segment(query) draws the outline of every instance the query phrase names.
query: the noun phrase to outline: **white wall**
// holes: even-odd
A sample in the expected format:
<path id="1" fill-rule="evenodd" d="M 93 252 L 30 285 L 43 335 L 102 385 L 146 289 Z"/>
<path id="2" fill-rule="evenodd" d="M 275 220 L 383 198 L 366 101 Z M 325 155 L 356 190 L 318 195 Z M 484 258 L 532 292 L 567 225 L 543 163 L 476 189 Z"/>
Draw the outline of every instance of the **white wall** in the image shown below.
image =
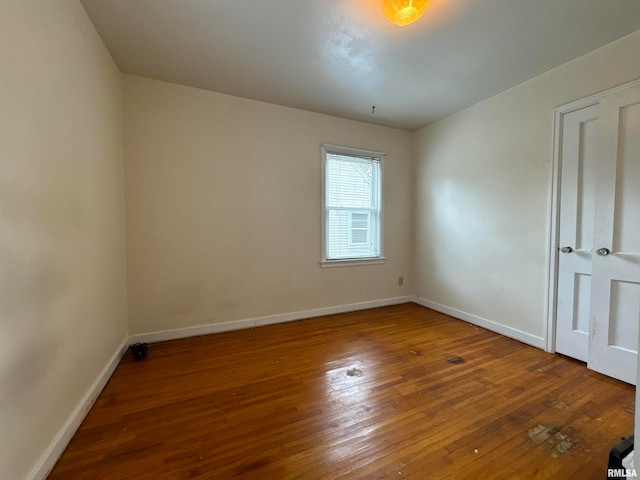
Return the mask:
<path id="1" fill-rule="evenodd" d="M 410 233 L 411 135 L 406 132 L 127 75 L 124 82 L 128 282 L 130 327 L 133 333 L 159 331 L 410 295 Z M 330 268 L 320 268 L 321 248 L 321 147 L 323 143 L 387 152 L 384 208 L 386 264 Z M 398 286 L 398 276 L 404 276 L 404 286 Z"/>
<path id="2" fill-rule="evenodd" d="M 548 245 L 550 213 L 553 108 L 640 77 L 640 35 L 639 31 L 416 132 L 414 137 L 416 153 L 415 292 L 423 299 L 522 331 L 534 337 L 542 337 L 545 331 Z"/>
<path id="3" fill-rule="evenodd" d="M 56 436 L 61 432 L 80 401 L 127 336 L 124 239 L 123 180 L 121 125 L 121 76 L 77 0 L 2 0 L 0 12 L 0 225 L 0 461 L 0 478 L 21 479 L 36 471 Z"/>

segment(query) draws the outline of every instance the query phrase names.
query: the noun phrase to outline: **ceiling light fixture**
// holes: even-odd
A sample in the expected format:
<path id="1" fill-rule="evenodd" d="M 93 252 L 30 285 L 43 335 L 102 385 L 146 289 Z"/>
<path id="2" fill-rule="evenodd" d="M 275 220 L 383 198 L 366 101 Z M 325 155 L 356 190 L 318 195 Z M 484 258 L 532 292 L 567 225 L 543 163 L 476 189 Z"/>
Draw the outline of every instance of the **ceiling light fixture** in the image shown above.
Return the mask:
<path id="1" fill-rule="evenodd" d="M 393 23 L 400 26 L 405 26 L 417 20 L 423 13 L 429 1 L 430 0 L 383 0 L 383 9 L 387 18 Z"/>

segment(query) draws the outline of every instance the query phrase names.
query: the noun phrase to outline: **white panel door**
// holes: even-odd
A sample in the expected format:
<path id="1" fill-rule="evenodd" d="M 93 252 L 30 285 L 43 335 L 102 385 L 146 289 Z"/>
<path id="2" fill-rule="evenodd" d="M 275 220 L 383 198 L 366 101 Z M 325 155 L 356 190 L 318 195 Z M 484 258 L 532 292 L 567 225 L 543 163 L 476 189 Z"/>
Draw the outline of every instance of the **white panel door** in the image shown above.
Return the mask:
<path id="1" fill-rule="evenodd" d="M 636 383 L 638 336 L 638 326 L 640 322 L 640 84 L 606 96 L 600 101 L 599 124 L 599 153 L 596 171 L 597 176 L 595 214 L 594 248 L 591 289 L 591 326 L 588 364 L 589 368 L 630 383 Z"/>
<path id="2" fill-rule="evenodd" d="M 591 296 L 591 281 L 596 175 L 596 161 L 598 134 L 598 105 L 594 105 L 564 114 L 562 119 L 561 176 L 559 245 L 561 249 L 558 261 L 558 280 L 556 346 L 558 352 L 586 362 L 588 358 Z"/>

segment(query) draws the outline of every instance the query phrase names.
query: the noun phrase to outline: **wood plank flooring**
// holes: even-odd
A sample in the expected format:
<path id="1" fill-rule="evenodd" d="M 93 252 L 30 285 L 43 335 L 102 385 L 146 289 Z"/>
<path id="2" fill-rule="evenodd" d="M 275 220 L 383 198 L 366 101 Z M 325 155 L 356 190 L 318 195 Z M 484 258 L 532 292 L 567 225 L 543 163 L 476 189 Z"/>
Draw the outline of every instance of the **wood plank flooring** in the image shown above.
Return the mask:
<path id="1" fill-rule="evenodd" d="M 324 479 L 592 479 L 604 479 L 609 449 L 633 430 L 634 387 L 592 372 L 579 362 L 545 352 L 413 304 L 401 305 L 151 345 L 146 360 L 134 361 L 129 354 L 122 361 L 48 479 Z"/>

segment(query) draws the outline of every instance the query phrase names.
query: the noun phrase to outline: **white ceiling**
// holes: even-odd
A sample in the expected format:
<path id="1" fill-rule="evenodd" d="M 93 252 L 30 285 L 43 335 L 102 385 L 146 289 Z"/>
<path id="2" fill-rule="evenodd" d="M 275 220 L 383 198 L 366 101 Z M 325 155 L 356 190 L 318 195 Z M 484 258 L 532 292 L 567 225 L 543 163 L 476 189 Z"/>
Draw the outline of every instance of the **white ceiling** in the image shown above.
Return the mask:
<path id="1" fill-rule="evenodd" d="M 252 99 L 373 123 L 414 130 L 640 29 L 640 0 L 432 0 L 421 19 L 405 28 L 393 25 L 384 18 L 380 0 L 81 0 L 121 71 Z"/>

